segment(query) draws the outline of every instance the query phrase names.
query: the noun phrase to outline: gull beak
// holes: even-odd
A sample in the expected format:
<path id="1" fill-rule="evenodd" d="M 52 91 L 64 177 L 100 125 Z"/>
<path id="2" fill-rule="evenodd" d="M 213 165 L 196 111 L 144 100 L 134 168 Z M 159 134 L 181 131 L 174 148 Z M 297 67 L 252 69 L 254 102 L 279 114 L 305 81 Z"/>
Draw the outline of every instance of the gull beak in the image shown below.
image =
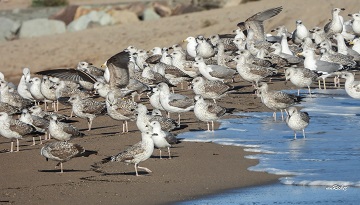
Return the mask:
<path id="1" fill-rule="evenodd" d="M 107 62 L 103 63 L 100 67 L 102 68 L 106 68 L 106 63 Z"/>
<path id="2" fill-rule="evenodd" d="M 186 39 L 181 42 L 188 42 Z"/>
<path id="3" fill-rule="evenodd" d="M 348 16 L 352 17 L 352 14 L 348 14 Z"/>
<path id="4" fill-rule="evenodd" d="M 351 41 L 350 40 L 349 45 L 354 45 L 354 43 L 355 42 Z"/>
<path id="5" fill-rule="evenodd" d="M 342 11 L 346 10 L 344 9 L 346 8 L 341 8 Z"/>
<path id="6" fill-rule="evenodd" d="M 295 55 L 299 56 L 303 56 L 303 53 L 298 53 Z"/>

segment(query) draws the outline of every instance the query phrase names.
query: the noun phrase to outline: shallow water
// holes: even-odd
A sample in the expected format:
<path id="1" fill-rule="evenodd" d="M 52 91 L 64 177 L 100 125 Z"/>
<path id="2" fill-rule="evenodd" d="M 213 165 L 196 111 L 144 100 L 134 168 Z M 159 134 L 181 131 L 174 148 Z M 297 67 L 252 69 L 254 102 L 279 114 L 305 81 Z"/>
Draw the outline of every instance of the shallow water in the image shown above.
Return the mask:
<path id="1" fill-rule="evenodd" d="M 360 199 L 360 145 L 360 100 L 352 99 L 342 90 L 316 90 L 312 98 L 307 98 L 299 106 L 303 107 L 302 111 L 308 112 L 311 118 L 310 124 L 306 129 L 306 138 L 302 138 L 302 133 L 298 131 L 296 140 L 294 140 L 294 134 L 281 119 L 278 112 L 278 120 L 274 121 L 270 112 L 237 113 L 241 118 L 222 120 L 220 128 L 214 132 L 201 131 L 184 133 L 179 136 L 189 141 L 212 141 L 219 144 L 241 146 L 245 146 L 246 150 L 258 153 L 247 156 L 247 158 L 259 159 L 260 163 L 256 166 L 248 168 L 253 171 L 264 171 L 275 174 L 290 174 L 295 176 L 281 178 L 279 184 L 238 190 L 194 201 L 187 202 L 183 204 L 202 204 L 213 203 L 225 203 L 248 204 L 256 201 L 256 204 L 271 204 L 276 201 L 285 204 L 305 204 L 312 203 L 323 204 L 354 203 Z M 284 197 L 283 193 L 289 193 L 288 197 Z"/>

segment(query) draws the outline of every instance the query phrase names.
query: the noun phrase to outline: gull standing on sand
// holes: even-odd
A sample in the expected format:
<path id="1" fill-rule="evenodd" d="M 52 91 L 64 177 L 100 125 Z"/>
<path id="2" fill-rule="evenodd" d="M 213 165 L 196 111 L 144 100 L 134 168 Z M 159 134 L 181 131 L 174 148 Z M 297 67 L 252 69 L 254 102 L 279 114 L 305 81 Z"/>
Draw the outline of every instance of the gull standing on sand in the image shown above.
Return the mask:
<path id="1" fill-rule="evenodd" d="M 149 117 L 149 121 L 150 123 L 154 121 L 158 121 L 160 125 L 162 130 L 166 131 L 170 132 L 169 131 L 173 130 L 178 127 L 178 123 L 174 120 L 170 118 L 163 116 L 162 117 L 161 111 L 157 109 L 153 109 L 152 112 L 151 116 Z"/>
<path id="2" fill-rule="evenodd" d="M 290 80 L 291 82 L 292 83 L 299 88 L 307 87 L 309 92 L 310 98 L 311 96 L 311 89 L 310 87 L 313 82 L 317 79 L 319 75 L 313 71 L 309 70 L 311 69 L 303 68 L 298 68 L 290 67 L 285 70 L 285 73 L 286 81 Z M 300 93 L 300 89 L 298 89 L 298 96 Z"/>
<path id="3" fill-rule="evenodd" d="M 46 119 L 50 121 L 51 120 L 51 116 L 54 115 L 56 116 L 58 121 L 68 120 L 68 116 L 58 113 L 46 111 L 43 111 L 40 106 L 33 106 L 29 108 L 30 113 L 33 115 Z"/>
<path id="4" fill-rule="evenodd" d="M 283 109 L 286 113 L 286 109 L 291 106 L 295 104 L 300 102 L 302 98 L 298 96 L 293 95 L 280 91 L 270 91 L 267 84 L 266 83 L 262 83 L 260 87 L 257 88 L 259 92 L 259 94 L 261 98 L 262 103 L 267 107 L 272 110 L 274 110 L 273 116 L 275 121 L 276 121 L 276 111 L 281 110 L 282 120 L 284 120 Z"/>
<path id="5" fill-rule="evenodd" d="M 75 95 L 71 97 L 70 97 L 69 101 L 72 105 L 72 110 L 76 116 L 80 117 L 81 118 L 87 119 L 88 123 L 88 131 L 90 131 L 92 126 L 92 123 L 96 116 L 104 114 L 106 111 L 106 107 L 105 103 L 93 100 L 94 99 L 89 98 L 81 99 L 79 95 Z"/>
<path id="6" fill-rule="evenodd" d="M 309 125 L 310 119 L 310 118 L 307 112 L 304 112 L 298 111 L 296 107 L 290 107 L 288 110 L 288 115 L 286 121 L 287 125 L 294 131 L 294 139 L 296 139 L 296 131 L 302 131 L 304 139 L 306 137 L 305 134 L 305 128 Z"/>
<path id="7" fill-rule="evenodd" d="M 59 122 L 56 115 L 52 115 L 51 118 L 48 129 L 49 131 L 50 136 L 51 136 L 57 140 L 60 141 L 68 141 L 73 137 L 81 137 L 85 135 L 79 131 L 76 127 L 70 124 L 62 122 Z"/>
<path id="8" fill-rule="evenodd" d="M 344 72 L 341 76 L 342 78 L 346 79 L 345 84 L 345 90 L 349 96 L 356 99 L 360 99 L 360 81 L 354 81 L 354 75 L 352 73 L 348 72 Z"/>
<path id="9" fill-rule="evenodd" d="M 49 125 L 49 120 L 30 114 L 29 110 L 27 109 L 23 109 L 20 117 L 19 120 L 25 123 L 34 127 L 38 132 L 45 133 L 45 139 L 47 139 L 47 133 Z M 41 134 L 39 137 L 40 144 L 42 144 Z M 31 145 L 35 145 L 35 138 L 33 135 L 33 144 Z"/>
<path id="10" fill-rule="evenodd" d="M 343 8 L 335 8 L 333 9 L 332 10 L 332 17 L 331 21 L 327 23 L 324 27 L 324 30 L 326 34 L 330 37 L 335 34 L 339 34 L 342 33 L 343 29 L 343 18 L 339 15 L 340 11 L 346 10 Z"/>
<path id="11" fill-rule="evenodd" d="M 226 108 L 220 106 L 214 103 L 206 101 L 200 95 L 196 95 L 195 98 L 196 104 L 195 102 L 194 112 L 195 116 L 200 120 L 207 123 L 207 125 L 208 131 L 214 131 L 214 121 L 218 120 L 223 116 L 224 116 L 227 111 Z M 210 130 L 210 126 L 209 124 L 211 121 L 211 130 Z"/>
<path id="12" fill-rule="evenodd" d="M 30 69 L 28 68 L 23 68 L 23 74 L 21 78 L 17 87 L 17 91 L 22 98 L 27 99 L 33 101 L 34 99 L 29 90 L 30 84 L 29 82 L 31 78 L 30 75 Z"/>
<path id="13" fill-rule="evenodd" d="M 252 85 L 258 86 L 259 82 L 265 78 L 266 77 L 271 76 L 277 73 L 277 70 L 270 67 L 265 67 L 259 66 L 252 64 L 247 63 L 244 55 L 239 55 L 234 58 L 234 59 L 237 63 L 237 70 L 241 77 L 245 80 L 252 83 Z"/>
<path id="14" fill-rule="evenodd" d="M 359 37 L 360 35 L 360 11 L 359 13 L 349 14 L 348 15 L 349 17 L 350 15 L 353 19 L 351 27 L 352 26 L 353 33 L 354 31 L 355 36 Z"/>
<path id="15" fill-rule="evenodd" d="M 123 129 L 122 133 L 129 132 L 128 127 L 128 121 L 131 120 L 135 120 L 135 110 L 137 106 L 137 103 L 133 102 L 130 100 L 122 100 L 118 98 L 116 96 L 114 91 L 110 91 L 106 97 L 106 102 L 105 100 L 106 105 L 107 113 L 111 118 L 118 121 L 122 121 L 122 125 Z"/>
<path id="16" fill-rule="evenodd" d="M 174 94 L 170 93 L 170 90 L 167 84 L 163 83 L 161 83 L 157 86 L 160 91 L 160 102 L 164 109 L 169 113 L 178 113 L 178 123 L 180 126 L 180 113 L 187 112 L 193 109 L 194 107 L 194 100 L 186 96 L 178 94 Z"/>
<path id="17" fill-rule="evenodd" d="M 77 144 L 70 143 L 70 142 L 57 141 L 55 142 L 49 143 L 42 147 L 40 152 L 42 156 L 43 156 L 48 160 L 49 159 L 60 162 L 54 167 L 58 167 L 60 164 L 60 173 L 63 173 L 63 162 L 69 161 L 71 159 L 76 157 L 80 157 L 86 155 L 86 153 L 85 149 L 81 146 Z"/>
<path id="18" fill-rule="evenodd" d="M 213 99 L 214 103 L 216 103 L 216 99 L 219 99 L 226 95 L 233 87 L 224 83 L 220 81 L 211 81 L 207 80 L 202 77 L 197 77 L 192 80 L 192 82 L 193 90 L 196 95 L 200 95 L 205 99 Z"/>
<path id="19" fill-rule="evenodd" d="M 301 20 L 297 20 L 296 23 L 296 28 L 294 32 L 293 31 L 292 40 L 295 44 L 299 44 L 298 45 L 302 43 L 304 38 L 308 37 L 309 35 L 308 29 L 307 29 Z"/>
<path id="20" fill-rule="evenodd" d="M 43 96 L 45 97 L 44 102 L 44 109 L 46 112 L 47 108 L 47 102 L 52 102 L 53 109 L 56 113 L 57 112 L 55 103 L 56 101 L 56 99 L 55 90 L 50 88 L 53 86 L 54 82 L 51 81 L 48 76 L 43 76 L 42 79 L 42 81 L 40 86 L 40 90 Z"/>
<path id="21" fill-rule="evenodd" d="M 154 150 L 154 142 L 152 138 L 153 133 L 152 133 L 148 131 L 146 132 L 141 133 L 142 139 L 141 141 L 123 151 L 116 155 L 103 159 L 102 163 L 113 162 L 123 162 L 127 164 L 134 164 L 134 165 L 136 176 L 139 176 L 138 172 L 138 168 L 144 170 L 149 173 L 153 172 L 149 169 L 144 167 L 140 167 L 137 165 L 141 162 L 146 160 L 150 158 Z"/>
<path id="22" fill-rule="evenodd" d="M 21 109 L 24 108 L 31 106 L 33 103 L 31 100 L 21 97 L 16 91 L 12 92 L 10 92 L 9 84 L 8 83 L 4 81 L 0 81 L 0 101 Z"/>
<path id="23" fill-rule="evenodd" d="M 163 111 L 164 109 L 161 104 L 160 101 L 160 91 L 157 87 L 153 87 L 155 88 L 152 88 L 152 94 L 149 98 L 150 104 L 156 109 L 161 110 Z"/>
<path id="24" fill-rule="evenodd" d="M 39 105 L 40 105 L 40 101 L 44 101 L 45 99 L 44 95 L 41 92 L 41 79 L 37 77 L 33 77 L 30 81 L 29 80 L 30 86 L 29 90 L 31 94 L 35 101 L 35 105 L 37 103 Z"/>
<path id="25" fill-rule="evenodd" d="M 319 78 L 322 78 L 323 80 L 324 89 L 326 89 L 325 78 L 329 77 L 329 76 L 333 75 L 333 72 L 337 71 L 342 69 L 343 67 L 341 64 L 318 60 L 315 58 L 315 54 L 313 50 L 306 50 L 297 54 L 305 57 L 304 63 L 304 67 L 310 69 L 310 70 L 314 70 L 322 74 Z M 319 80 L 319 89 L 320 87 L 320 79 Z"/>
<path id="26" fill-rule="evenodd" d="M 6 112 L 0 112 L 0 135 L 6 138 L 11 139 L 11 147 L 10 152 L 13 152 L 13 140 L 16 139 L 16 152 L 20 151 L 19 150 L 19 139 L 22 139 L 24 135 L 39 134 L 36 131 L 35 127 L 32 126 L 21 121 L 12 119 Z"/>
<path id="27" fill-rule="evenodd" d="M 161 148 L 167 148 L 168 150 L 168 156 L 170 160 L 171 158 L 171 154 L 170 150 L 171 144 L 176 144 L 177 142 L 177 140 L 176 135 L 173 134 L 169 132 L 162 130 L 160 123 L 157 121 L 153 121 L 149 124 L 153 128 L 152 131 L 154 134 L 152 137 L 152 138 L 154 142 L 154 146 L 159 149 L 160 155 L 160 159 L 162 159 L 161 150 Z"/>

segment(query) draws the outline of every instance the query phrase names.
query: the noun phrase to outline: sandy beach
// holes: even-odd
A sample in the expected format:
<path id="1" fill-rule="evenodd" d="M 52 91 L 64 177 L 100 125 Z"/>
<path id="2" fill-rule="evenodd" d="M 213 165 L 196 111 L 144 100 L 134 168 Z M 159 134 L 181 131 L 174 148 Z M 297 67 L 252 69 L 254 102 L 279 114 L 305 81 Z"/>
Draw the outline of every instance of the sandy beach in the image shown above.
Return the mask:
<path id="1" fill-rule="evenodd" d="M 150 174 L 143 172 L 136 178 L 133 166 L 120 163 L 109 163 L 97 170 L 92 166 L 106 157 L 116 154 L 140 140 L 140 134 L 134 122 L 129 123 L 129 133 L 122 134 L 121 122 L 113 121 L 109 116 L 100 116 L 94 120 L 93 130 L 87 131 L 87 124 L 85 120 L 76 118 L 73 124 L 87 134 L 82 138 L 76 138 L 71 141 L 98 153 L 88 157 L 76 158 L 64 163 L 65 173 L 60 174 L 58 168 L 54 168 L 56 161 L 47 161 L 40 154 L 41 145 L 31 146 L 32 138 L 26 138 L 20 141 L 20 153 L 5 153 L 10 147 L 10 142 L 6 138 L 0 137 L 0 157 L 2 161 L 0 168 L 0 204 L 165 204 L 192 199 L 236 188 L 261 185 L 276 182 L 279 176 L 269 174 L 262 172 L 250 172 L 246 168 L 256 165 L 258 161 L 243 158 L 249 154 L 240 147 L 219 145 L 214 143 L 183 142 L 174 146 L 172 150 L 173 159 L 159 159 L 159 151 L 155 150 L 152 157 L 140 165 L 153 170 Z M 275 0 L 253 2 L 230 8 L 219 9 L 165 18 L 156 21 L 140 22 L 131 24 L 92 28 L 84 31 L 44 37 L 18 40 L 0 43 L 1 69 L 8 81 L 18 84 L 22 68 L 29 67 L 33 74 L 37 71 L 62 67 L 73 67 L 80 61 L 88 61 L 99 66 L 113 54 L 131 45 L 148 50 L 155 46 L 169 46 L 179 43 L 188 36 L 201 35 L 207 36 L 218 33 L 229 33 L 236 28 L 237 23 L 262 10 L 282 5 L 284 9 L 280 14 L 264 24 L 267 31 L 279 25 L 286 25 L 291 32 L 295 26 L 295 20 L 301 19 L 309 29 L 317 25 L 323 25 L 331 17 L 330 10 L 335 7 L 345 7 L 347 13 L 358 12 L 358 4 L 356 0 L 342 1 L 289 1 Z M 221 106 L 233 108 L 237 111 L 269 111 L 253 93 L 253 87 L 238 76 L 234 85 L 242 88 L 218 101 Z M 196 120 L 193 112 L 182 115 L 184 126 L 175 133 L 206 129 L 206 124 Z M 291 83 L 285 84 L 282 78 L 274 78 L 269 85 L 271 89 L 296 89 Z M 29 1 L 11 0 L 6 3 L 0 2 L 10 8 L 29 3 Z M 178 93 L 193 96 L 193 91 L 177 88 Z M 137 103 L 143 103 L 151 108 L 145 96 Z M 70 114 L 69 108 L 61 107 L 60 113 Z M 309 7 L 310 2 L 315 5 Z"/>

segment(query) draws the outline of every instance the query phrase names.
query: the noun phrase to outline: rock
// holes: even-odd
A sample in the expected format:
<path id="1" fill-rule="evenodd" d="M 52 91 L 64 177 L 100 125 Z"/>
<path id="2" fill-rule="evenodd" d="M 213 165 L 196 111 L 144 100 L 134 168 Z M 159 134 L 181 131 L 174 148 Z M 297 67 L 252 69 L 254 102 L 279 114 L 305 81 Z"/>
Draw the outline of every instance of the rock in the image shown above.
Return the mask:
<path id="1" fill-rule="evenodd" d="M 104 11 L 99 11 L 98 13 L 99 17 L 99 21 L 98 22 L 101 26 L 112 25 L 113 23 L 113 21 L 112 16 Z"/>
<path id="2" fill-rule="evenodd" d="M 143 13 L 143 19 L 144 21 L 153 20 L 159 19 L 162 17 L 156 13 L 153 7 L 148 7 L 150 8 L 145 9 Z"/>
<path id="3" fill-rule="evenodd" d="M 143 3 L 133 3 L 126 7 L 126 10 L 130 11 L 134 13 L 139 17 L 141 17 L 143 15 L 145 8 L 145 4 Z"/>
<path id="4" fill-rule="evenodd" d="M 153 3 L 153 5 L 155 12 L 161 16 L 162 17 L 164 17 L 171 16 L 172 13 L 172 9 L 166 5 L 162 4 L 158 2 L 154 2 L 156 3 Z"/>
<path id="5" fill-rule="evenodd" d="M 139 20 L 138 16 L 133 12 L 126 10 L 110 10 L 108 13 L 111 15 L 112 19 L 112 24 L 125 24 L 129 23 L 138 22 Z"/>
<path id="6" fill-rule="evenodd" d="M 4 17 L 0 17 L 0 42 L 2 41 L 9 40 L 13 38 L 20 27 L 20 23 Z"/>
<path id="7" fill-rule="evenodd" d="M 21 38 L 25 38 L 42 36 L 56 34 L 62 33 L 66 32 L 66 26 L 64 22 L 56 20 L 52 20 L 41 18 L 40 19 L 36 19 L 25 21 L 22 24 L 20 31 L 19 37 Z"/>
<path id="8" fill-rule="evenodd" d="M 67 30 L 71 32 L 72 32 L 78 31 L 86 29 L 91 21 L 91 17 L 90 19 L 89 15 L 85 15 L 81 16 L 75 20 L 70 23 L 67 27 Z"/>
<path id="9" fill-rule="evenodd" d="M 71 5 L 61 10 L 55 14 L 49 17 L 49 19 L 59 20 L 64 22 L 67 25 L 74 20 L 75 14 L 79 6 L 75 5 Z"/>
<path id="10" fill-rule="evenodd" d="M 243 2 L 245 0 L 230 0 L 226 1 L 226 3 L 222 6 L 225 8 L 237 6 Z"/>
<path id="11" fill-rule="evenodd" d="M 176 6 L 173 10 L 172 16 L 173 15 L 179 15 L 189 13 L 203 11 L 204 9 L 204 8 L 199 7 L 191 5 L 192 4 L 180 4 Z"/>

